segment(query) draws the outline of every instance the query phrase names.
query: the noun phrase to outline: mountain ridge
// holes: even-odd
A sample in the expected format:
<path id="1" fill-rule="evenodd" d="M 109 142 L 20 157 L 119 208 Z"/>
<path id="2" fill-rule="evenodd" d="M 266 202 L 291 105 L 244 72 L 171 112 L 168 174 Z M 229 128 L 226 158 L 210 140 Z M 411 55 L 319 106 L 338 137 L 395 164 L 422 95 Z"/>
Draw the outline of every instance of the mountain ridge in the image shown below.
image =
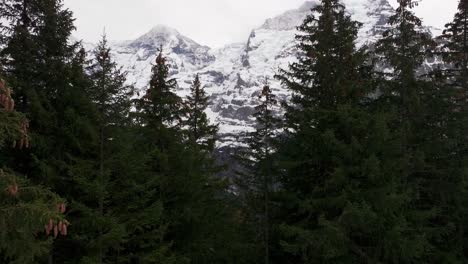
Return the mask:
<path id="1" fill-rule="evenodd" d="M 290 95 L 273 77 L 279 68 L 285 68 L 296 59 L 295 36 L 298 32 L 296 28 L 310 12 L 311 8 L 319 2 L 315 0 L 306 2 L 297 9 L 289 10 L 277 16 L 268 19 L 261 25 L 253 29 L 245 42 L 228 44 L 223 47 L 214 49 L 200 44 L 193 40 L 181 34 L 177 30 L 165 25 L 157 25 L 149 31 L 136 39 L 112 44 L 111 48 L 117 63 L 121 65 L 128 74 L 128 82 L 135 85 L 137 89 L 142 90 L 146 88 L 151 74 L 151 67 L 161 46 L 169 64 L 171 77 L 178 79 L 177 93 L 183 97 L 189 94 L 192 80 L 198 73 L 207 93 L 210 97 L 210 102 L 207 113 L 212 122 L 220 125 L 220 139 L 219 147 L 223 147 L 240 144 L 240 140 L 245 133 L 254 130 L 255 123 L 252 117 L 257 100 L 257 96 L 264 82 L 268 80 L 273 91 L 280 100 L 287 100 Z M 387 0 L 342 0 L 348 11 L 354 19 L 364 24 L 359 32 L 358 46 L 374 42 L 382 36 L 388 17 L 395 11 Z"/>

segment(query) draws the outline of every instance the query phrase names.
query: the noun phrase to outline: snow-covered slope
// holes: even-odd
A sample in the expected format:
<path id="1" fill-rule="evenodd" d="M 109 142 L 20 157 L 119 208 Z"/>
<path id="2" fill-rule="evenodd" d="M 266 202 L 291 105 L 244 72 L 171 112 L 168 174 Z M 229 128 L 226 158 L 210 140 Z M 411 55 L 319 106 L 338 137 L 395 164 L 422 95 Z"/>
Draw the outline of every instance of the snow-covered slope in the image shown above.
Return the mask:
<path id="1" fill-rule="evenodd" d="M 144 35 L 132 41 L 128 41 L 120 43 L 113 43 L 112 49 L 116 57 L 117 62 L 121 64 L 128 73 L 128 81 L 135 84 L 137 88 L 143 89 L 148 83 L 151 72 L 151 66 L 154 62 L 158 52 L 161 48 L 168 57 L 171 67 L 171 74 L 174 75 L 186 72 L 193 72 L 209 65 L 215 61 L 215 57 L 210 54 L 210 48 L 199 44 L 192 40 L 182 35 L 176 30 L 162 25 L 158 25 Z"/>
<path id="2" fill-rule="evenodd" d="M 203 46 L 184 36 L 174 29 L 164 26 L 158 26 L 136 40 L 113 44 L 112 48 L 118 63 L 120 63 L 128 73 L 128 80 L 140 89 L 144 89 L 147 85 L 150 75 L 151 67 L 160 46 L 168 57 L 172 76 L 178 79 L 178 92 L 182 97 L 188 94 L 190 85 L 195 75 L 199 74 L 207 92 L 211 97 L 211 103 L 207 111 L 212 121 L 220 125 L 221 146 L 236 144 L 243 133 L 252 129 L 254 125 L 252 115 L 261 87 L 265 81 L 269 82 L 274 92 L 283 100 L 288 99 L 288 93 L 273 77 L 279 68 L 286 68 L 290 62 L 294 61 L 296 53 L 294 37 L 297 32 L 296 27 L 301 23 L 312 7 L 316 5 L 317 0 L 307 2 L 298 9 L 288 11 L 276 17 L 268 19 L 263 25 L 253 30 L 244 43 L 235 43 L 216 50 Z M 375 42 L 380 36 L 383 31 L 385 24 L 393 9 L 386 0 L 342 0 L 355 20 L 362 22 L 363 26 L 359 34 L 359 45 Z"/>

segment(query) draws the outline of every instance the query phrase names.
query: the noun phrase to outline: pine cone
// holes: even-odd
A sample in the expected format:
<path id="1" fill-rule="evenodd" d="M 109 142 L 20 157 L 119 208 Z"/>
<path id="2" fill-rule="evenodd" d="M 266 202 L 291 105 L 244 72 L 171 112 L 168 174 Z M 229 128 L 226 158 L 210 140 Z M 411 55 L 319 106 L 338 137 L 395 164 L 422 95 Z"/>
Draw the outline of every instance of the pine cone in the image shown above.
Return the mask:
<path id="1" fill-rule="evenodd" d="M 18 191 L 18 186 L 15 182 L 15 184 L 8 186 L 8 188 L 7 189 L 10 194 L 10 195 L 15 196 L 17 195 Z"/>
<path id="2" fill-rule="evenodd" d="M 53 221 L 54 220 L 50 219 L 48 224 L 48 228 L 49 232 L 52 231 L 54 224 L 53 225 Z"/>
<path id="3" fill-rule="evenodd" d="M 62 221 L 60 221 L 58 225 L 58 231 L 61 233 L 63 229 L 63 225 L 64 225 Z"/>
<path id="4" fill-rule="evenodd" d="M 68 232 L 67 228 L 67 224 L 64 224 L 62 230 L 61 234 L 64 236 L 66 236 Z"/>

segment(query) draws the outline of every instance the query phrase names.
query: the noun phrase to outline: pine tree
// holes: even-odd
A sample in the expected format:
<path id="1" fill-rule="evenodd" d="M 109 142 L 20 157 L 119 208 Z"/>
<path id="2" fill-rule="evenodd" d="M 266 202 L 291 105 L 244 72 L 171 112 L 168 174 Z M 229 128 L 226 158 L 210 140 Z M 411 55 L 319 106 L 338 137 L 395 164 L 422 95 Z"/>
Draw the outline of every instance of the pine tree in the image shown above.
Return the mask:
<path id="1" fill-rule="evenodd" d="M 108 45 L 107 39 L 104 34 L 101 40 L 93 52 L 93 62 L 87 69 L 88 73 L 93 81 L 92 87 L 90 89 L 91 97 L 96 104 L 102 120 L 103 126 L 115 126 L 124 125 L 127 121 L 131 106 L 131 102 L 129 98 L 133 93 L 133 88 L 126 84 L 126 75 L 113 59 L 111 54 L 111 50 Z"/>
<path id="2" fill-rule="evenodd" d="M 385 99 L 393 99 L 398 101 L 391 101 L 399 106 L 399 113 L 401 122 L 404 123 L 406 138 L 410 140 L 410 130 L 415 128 L 411 128 L 411 122 L 418 118 L 418 111 L 420 112 L 421 104 L 422 85 L 418 77 L 418 71 L 427 56 L 426 52 L 433 44 L 429 33 L 425 32 L 422 28 L 422 21 L 410 10 L 418 3 L 412 0 L 400 0 L 395 14 L 389 18 L 388 24 L 391 28 L 384 32 L 383 37 L 377 44 L 377 54 L 381 55 L 387 66 L 391 67 L 393 73 L 389 74 L 392 81 L 389 88 L 383 91 L 386 96 Z M 398 96 L 391 96 L 394 91 Z"/>
<path id="3" fill-rule="evenodd" d="M 443 58 L 444 65 L 432 71 L 433 91 L 433 100 L 429 102 L 433 124 L 432 129 L 438 131 L 438 138 L 430 140 L 432 146 L 439 144 L 440 148 L 434 148 L 433 161 L 433 166 L 440 171 L 441 176 L 436 184 L 436 188 L 432 192 L 432 196 L 437 198 L 436 202 L 439 208 L 437 216 L 431 223 L 437 227 L 437 232 L 433 240 L 436 261 L 450 263 L 465 263 L 467 257 L 465 244 L 466 238 L 466 211 L 464 205 L 467 201 L 467 187 L 465 183 L 466 171 L 466 126 L 467 116 L 468 60 L 468 26 L 467 22 L 468 2 L 460 1 L 458 10 L 452 22 L 447 24 L 443 34 L 437 39 L 442 45 L 438 54 Z"/>
<path id="4" fill-rule="evenodd" d="M 345 179 L 340 179 L 336 168 L 339 164 L 334 160 L 340 138 L 336 138 L 341 131 L 335 131 L 338 106 L 358 97 L 352 95 L 361 91 L 353 90 L 356 79 L 360 76 L 358 60 L 359 54 L 355 51 L 354 42 L 360 25 L 345 14 L 344 6 L 335 1 L 326 0 L 313 9 L 299 28 L 301 32 L 296 38 L 301 55 L 296 63 L 291 64 L 288 71 L 282 69 L 277 77 L 293 94 L 290 106 L 286 105 L 286 117 L 287 139 L 281 148 L 282 163 L 287 164 L 284 175 L 281 180 L 285 193 L 284 214 L 288 215 L 283 228 L 284 238 L 283 246 L 286 252 L 291 254 L 287 263 L 327 263 L 347 255 L 344 248 L 345 238 L 341 230 L 332 228 L 328 221 L 334 221 L 344 209 L 346 202 L 338 191 L 343 188 Z"/>
<path id="5" fill-rule="evenodd" d="M 459 0 L 458 12 L 456 13 L 452 22 L 447 24 L 442 36 L 441 39 L 446 41 L 444 48 L 445 52 L 443 53 L 445 61 L 451 65 L 450 76 L 458 76 L 458 85 L 462 87 L 466 87 L 468 83 L 468 33 L 468 2 L 465 0 Z"/>
<path id="6" fill-rule="evenodd" d="M 191 94 L 187 98 L 186 102 L 187 106 L 186 109 L 188 116 L 186 123 L 189 141 L 194 142 L 199 145 L 203 148 L 209 151 L 213 151 L 215 138 L 217 131 L 217 126 L 211 125 L 205 111 L 208 106 L 208 101 L 209 99 L 205 92 L 205 91 L 201 84 L 198 73 L 195 78 L 191 87 Z"/>
<path id="7" fill-rule="evenodd" d="M 256 245 L 261 245 L 263 258 L 265 263 L 270 263 L 271 256 L 270 251 L 272 249 L 271 234 L 270 236 L 272 223 L 271 218 L 271 195 L 273 191 L 273 187 L 277 181 L 274 176 L 278 174 L 275 170 L 275 160 L 276 146 L 274 143 L 279 121 L 274 115 L 274 111 L 278 104 L 276 97 L 272 92 L 267 83 L 263 88 L 259 96 L 260 100 L 260 104 L 255 108 L 256 130 L 249 135 L 248 140 L 248 148 L 241 158 L 241 162 L 243 165 L 243 171 L 239 173 L 238 184 L 242 193 L 241 195 L 245 197 L 248 211 L 257 232 L 261 238 L 255 241 Z"/>
<path id="8" fill-rule="evenodd" d="M 126 80 L 125 74 L 118 68 L 116 63 L 112 59 L 105 35 L 103 38 L 93 52 L 94 57 L 93 62 L 87 69 L 91 79 L 91 84 L 87 91 L 97 108 L 99 137 L 99 152 L 97 166 L 97 176 L 93 182 L 96 187 L 94 196 L 98 201 L 95 218 L 98 223 L 98 234 L 87 244 L 96 251 L 95 262 L 100 263 L 105 262 L 106 256 L 110 250 L 115 251 L 120 247 L 120 243 L 124 240 L 125 233 L 123 224 L 119 224 L 118 217 L 113 211 L 111 207 L 113 202 L 111 198 L 115 192 L 120 192 L 121 190 L 112 188 L 117 177 L 126 177 L 113 169 L 119 152 L 123 143 L 121 141 L 120 135 L 124 129 L 128 126 L 131 103 L 130 98 L 133 88 L 125 84 Z"/>
<path id="9" fill-rule="evenodd" d="M 85 73 L 83 53 L 78 44 L 70 44 L 69 38 L 74 27 L 71 11 L 64 8 L 61 0 L 44 0 L 18 1 L 8 0 L 1 3 L 9 11 L 5 17 L 9 21 L 5 38 L 5 48 L 1 51 L 5 67 L 5 76 L 19 91 L 14 97 L 20 110 L 30 119 L 32 148 L 26 151 L 11 153 L 7 161 L 11 168 L 26 175 L 34 182 L 48 187 L 68 200 L 72 209 L 67 214 L 73 224 L 74 232 L 69 236 L 55 240 L 49 256 L 49 263 L 58 262 L 79 261 L 90 252 L 83 253 L 85 246 L 85 238 L 92 236 L 89 227 L 93 219 L 88 213 L 89 205 L 96 201 L 87 196 L 92 190 L 88 180 L 95 172 L 94 163 L 97 151 L 97 114 L 92 101 L 85 92 L 91 83 Z"/>
<path id="10" fill-rule="evenodd" d="M 392 134 L 393 115 L 383 110 L 371 94 L 376 94 L 373 67 L 365 47 L 357 49 L 355 45 L 360 24 L 351 20 L 343 5 L 334 0 L 323 0 L 305 20 L 297 37 L 300 54 L 297 62 L 290 65 L 289 70 L 281 70 L 278 79 L 293 93 L 291 104 L 286 105 L 285 135 L 281 137 L 282 141 L 279 155 L 283 173 L 280 179 L 282 190 L 281 216 L 284 223 L 282 227 L 283 238 L 282 245 L 286 254 L 283 261 L 287 263 L 397 263 L 417 261 L 426 248 L 424 242 L 408 223 L 410 212 L 406 204 L 409 200 L 409 194 L 400 178 L 401 164 L 401 154 L 394 146 L 400 144 L 400 140 Z"/>
<path id="11" fill-rule="evenodd" d="M 54 136 L 54 130 L 57 126 L 57 110 L 54 104 L 62 103 L 58 98 L 64 95 L 63 91 L 70 86 L 69 79 L 69 69 L 67 64 L 74 56 L 75 47 L 68 44 L 68 38 L 73 28 L 71 13 L 67 10 L 62 10 L 60 2 L 51 0 L 45 1 L 3 1 L 1 10 L 5 10 L 1 18 L 8 20 L 7 26 L 3 28 L 5 44 L 2 54 L 5 68 L 5 76 L 12 85 L 17 88 L 14 98 L 17 103 L 18 110 L 22 112 L 31 120 L 32 138 L 35 142 L 33 150 L 39 162 L 44 156 L 48 157 L 53 152 L 44 150 L 53 147 L 57 144 L 48 144 L 47 140 Z M 23 161 L 14 163 L 31 163 L 26 156 L 31 153 L 23 153 L 21 157 L 17 157 Z M 38 163 L 32 171 L 43 170 Z"/>
<path id="12" fill-rule="evenodd" d="M 196 128 L 200 141 L 187 144 L 187 132 L 192 135 L 195 130 L 190 124 L 184 122 L 186 119 L 181 98 L 175 94 L 176 81 L 168 76 L 168 64 L 160 52 L 154 66 L 149 88 L 144 97 L 136 101 L 135 123 L 138 136 L 134 144 L 138 149 L 141 172 L 139 176 L 141 187 L 132 205 L 138 217 L 131 216 L 132 220 L 127 253 L 134 255 L 137 263 L 198 263 L 233 263 L 235 259 L 230 251 L 239 247 L 238 242 L 231 239 L 238 235 L 233 232 L 236 227 L 231 227 L 233 212 L 229 211 L 230 207 L 225 204 L 222 198 L 227 196 L 225 182 L 215 178 L 213 174 L 216 170 L 211 154 L 212 146 L 204 144 L 203 137 L 212 135 L 202 133 L 213 132 L 202 127 L 209 121 L 202 114 L 203 101 L 191 102 L 198 108 Z M 197 100 L 204 100 L 201 90 L 198 90 Z"/>
<path id="13" fill-rule="evenodd" d="M 5 263 L 36 263 L 39 258 L 47 254 L 53 239 L 46 239 L 50 235 L 57 237 L 59 234 L 66 236 L 69 222 L 64 219 L 65 203 L 59 196 L 44 187 L 32 185 L 28 179 L 2 166 L 0 170 L 0 186 L 1 192 L 0 213 L 0 262 Z M 5 148 L 6 144 L 11 144 L 20 149 L 29 148 L 28 122 L 26 118 L 14 110 L 15 105 L 11 95 L 11 90 L 0 78 L 0 149 Z"/>
<path id="14" fill-rule="evenodd" d="M 182 99 L 173 92 L 177 85 L 176 80 L 169 77 L 169 68 L 161 50 L 152 69 L 152 74 L 148 89 L 143 97 L 135 101 L 137 110 L 134 114 L 134 119 L 139 128 L 140 139 L 136 143 L 141 146 L 139 151 L 145 154 L 141 160 L 144 173 L 140 179 L 141 188 L 139 192 L 145 194 L 142 202 L 140 197 L 136 202 L 135 209 L 140 210 L 138 219 L 131 225 L 130 236 L 130 247 L 137 263 L 170 263 L 174 261 L 184 263 L 186 259 L 175 254 L 171 245 L 173 242 L 168 235 L 171 219 L 169 212 L 168 197 L 170 188 L 175 188 L 179 186 L 172 186 L 172 181 L 177 172 L 172 170 L 175 156 L 178 150 L 178 143 L 183 141 L 180 126 L 182 107 Z"/>
<path id="15" fill-rule="evenodd" d="M 433 262 L 456 263 L 458 253 L 452 254 L 448 241 L 454 231 L 450 219 L 453 213 L 446 210 L 445 196 L 454 190 L 448 191 L 456 181 L 454 175 L 459 173 L 450 164 L 453 141 L 449 135 L 450 113 L 450 91 L 433 84 L 424 71 L 423 65 L 434 45 L 429 33 L 422 28 L 422 22 L 411 10 L 418 2 L 405 0 L 399 2 L 399 6 L 395 15 L 390 18 L 389 24 L 392 28 L 384 33 L 384 38 L 377 43 L 377 53 L 382 55 L 387 67 L 391 68 L 393 72 L 387 75 L 387 82 L 382 87 L 381 105 L 396 113 L 393 125 L 393 133 L 401 139 L 400 150 L 402 158 L 401 178 L 405 184 L 411 191 L 410 203 L 413 217 L 409 219 L 411 225 L 423 236 L 422 245 L 426 248 L 419 261 L 426 262 Z"/>
<path id="16" fill-rule="evenodd" d="M 16 89 L 15 94 L 18 111 L 27 111 L 28 104 L 26 97 L 33 97 L 34 93 L 33 89 L 30 85 L 35 82 L 32 79 L 36 71 L 36 66 L 34 62 L 38 55 L 38 44 L 35 40 L 35 36 L 33 32 L 39 30 L 36 23 L 39 19 L 39 15 L 35 10 L 38 1 L 3 1 L 0 4 L 0 17 L 8 22 L 1 25 L 0 30 L 2 36 L 1 43 L 3 48 L 1 51 L 1 59 L 6 68 L 4 69 L 10 80 L 9 81 Z"/>
<path id="17" fill-rule="evenodd" d="M 156 59 L 156 63 L 152 69 L 152 76 L 150 82 L 150 86 L 143 98 L 137 101 L 137 108 L 143 115 L 136 115 L 137 122 L 149 125 L 157 128 L 166 126 L 171 128 L 177 128 L 181 125 L 182 113 L 182 99 L 174 93 L 177 86 L 177 81 L 174 79 L 169 77 L 169 67 L 166 63 L 166 58 L 162 55 L 162 47 Z"/>

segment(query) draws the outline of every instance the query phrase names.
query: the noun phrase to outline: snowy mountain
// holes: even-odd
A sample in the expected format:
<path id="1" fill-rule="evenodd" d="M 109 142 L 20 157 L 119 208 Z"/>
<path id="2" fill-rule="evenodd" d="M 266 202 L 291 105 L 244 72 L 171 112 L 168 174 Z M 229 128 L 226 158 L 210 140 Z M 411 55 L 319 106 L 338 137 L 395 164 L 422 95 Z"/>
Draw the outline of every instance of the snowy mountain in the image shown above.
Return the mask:
<path id="1" fill-rule="evenodd" d="M 214 62 L 216 58 L 210 54 L 210 48 L 205 46 L 200 45 L 194 41 L 182 35 L 176 30 L 162 25 L 158 25 L 142 36 L 135 40 L 112 44 L 112 48 L 117 60 L 124 68 L 128 73 L 128 82 L 135 84 L 137 88 L 142 89 L 148 84 L 151 71 L 151 66 L 154 62 L 161 47 L 168 57 L 171 67 L 171 75 L 176 75 L 182 72 L 193 72 L 202 68 L 206 67 Z"/>
<path id="2" fill-rule="evenodd" d="M 211 103 L 207 112 L 212 121 L 220 125 L 220 147 L 239 144 L 239 137 L 254 127 L 252 116 L 259 92 L 265 81 L 268 81 L 272 89 L 281 100 L 287 100 L 289 93 L 273 78 L 279 68 L 286 68 L 290 62 L 295 60 L 296 51 L 294 38 L 297 32 L 295 28 L 301 23 L 312 7 L 316 5 L 317 0 L 307 2 L 298 9 L 288 11 L 276 17 L 267 19 L 263 25 L 252 30 L 245 43 L 234 43 L 219 49 L 211 49 L 196 42 L 180 34 L 177 30 L 164 26 L 158 26 L 136 40 L 116 43 L 111 46 L 117 61 L 128 73 L 128 81 L 135 84 L 138 89 L 145 89 L 149 80 L 151 70 L 151 66 L 154 62 L 158 50 L 161 46 L 164 53 L 168 58 L 172 74 L 179 82 L 178 92 L 180 96 L 185 96 L 190 92 L 189 87 L 194 77 L 198 72 L 207 92 L 211 98 Z M 388 18 L 394 11 L 390 4 L 385 0 L 342 0 L 355 20 L 362 22 L 363 26 L 359 34 L 359 45 L 374 42 L 381 36 Z"/>

